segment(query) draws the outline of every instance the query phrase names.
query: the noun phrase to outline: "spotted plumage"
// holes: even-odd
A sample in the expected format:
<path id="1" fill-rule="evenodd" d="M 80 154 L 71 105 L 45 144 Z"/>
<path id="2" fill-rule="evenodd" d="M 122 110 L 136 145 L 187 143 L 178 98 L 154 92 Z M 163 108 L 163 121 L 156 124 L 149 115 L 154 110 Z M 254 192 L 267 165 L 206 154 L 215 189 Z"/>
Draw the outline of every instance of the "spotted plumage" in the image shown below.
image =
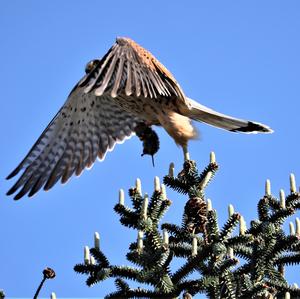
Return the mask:
<path id="1" fill-rule="evenodd" d="M 84 169 L 92 166 L 97 157 L 102 160 L 107 152 L 113 149 L 114 145 L 122 142 L 133 134 L 137 125 L 142 123 L 147 126 L 156 125 L 162 125 L 178 145 L 182 146 L 185 152 L 190 139 L 196 138 L 197 133 L 191 123 L 192 119 L 235 132 L 271 132 L 270 128 L 261 124 L 238 119 L 221 114 L 190 99 L 186 96 L 173 76 L 152 54 L 128 38 L 117 38 L 116 42 L 102 59 L 93 60 L 86 65 L 86 74 L 76 85 L 71 92 L 66 102 L 47 127 L 24 159 L 7 178 L 10 179 L 22 171 L 20 177 L 7 194 L 12 194 L 16 192 L 15 199 L 19 199 L 26 194 L 32 196 L 42 188 L 49 190 L 59 179 L 63 184 L 74 174 L 79 175 Z"/>

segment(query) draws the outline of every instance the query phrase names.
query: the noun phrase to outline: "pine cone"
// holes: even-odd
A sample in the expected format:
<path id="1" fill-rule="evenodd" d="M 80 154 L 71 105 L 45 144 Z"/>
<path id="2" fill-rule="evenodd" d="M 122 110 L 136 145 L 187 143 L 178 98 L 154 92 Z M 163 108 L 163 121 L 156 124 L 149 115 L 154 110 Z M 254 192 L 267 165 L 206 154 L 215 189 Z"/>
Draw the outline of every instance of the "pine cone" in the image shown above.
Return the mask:
<path id="1" fill-rule="evenodd" d="M 48 267 L 43 270 L 43 274 L 46 279 L 51 279 L 55 278 L 56 275 L 54 270 Z"/>
<path id="2" fill-rule="evenodd" d="M 189 199 L 185 206 L 184 210 L 186 217 L 185 221 L 186 227 L 187 228 L 189 232 L 194 232 L 195 234 L 199 233 L 204 232 L 205 225 L 207 221 L 207 205 L 205 201 L 201 198 L 197 197 L 194 197 Z"/>

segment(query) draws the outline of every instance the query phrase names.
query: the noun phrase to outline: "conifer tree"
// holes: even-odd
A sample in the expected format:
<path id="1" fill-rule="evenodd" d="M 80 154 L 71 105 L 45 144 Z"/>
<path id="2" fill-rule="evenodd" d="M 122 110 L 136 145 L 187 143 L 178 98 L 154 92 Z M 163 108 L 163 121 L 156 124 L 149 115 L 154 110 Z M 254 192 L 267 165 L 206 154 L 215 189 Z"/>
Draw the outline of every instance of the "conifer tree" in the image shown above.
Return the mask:
<path id="1" fill-rule="evenodd" d="M 238 298 L 300 298 L 300 290 L 297 285 L 289 285 L 284 275 L 285 266 L 300 264 L 300 220 L 296 219 L 296 229 L 291 222 L 289 235 L 283 229 L 283 223 L 300 209 L 300 194 L 297 192 L 294 175 L 290 175 L 290 192 L 286 197 L 282 190 L 279 199 L 274 197 L 271 192 L 270 181 L 266 182 L 265 195 L 258 201 L 258 219 L 252 220 L 248 229 L 243 216 L 235 212 L 233 206 L 229 204 L 229 218 L 221 227 L 218 222 L 217 211 L 212 208 L 212 202 L 205 197 L 205 189 L 213 178 L 218 168 L 214 153 L 210 153 L 210 164 L 199 174 L 195 161 L 185 160 L 182 170 L 175 177 L 173 164 L 170 165 L 169 174 L 163 178 L 164 184 L 160 185 L 159 179 L 155 177 L 155 189 L 150 198 L 147 194 L 142 195 L 140 179 L 136 181 L 136 187 L 129 190 L 131 206 L 125 205 L 124 192 L 120 189 L 119 202 L 113 209 L 119 215 L 121 224 L 137 232 L 137 240 L 130 244 L 126 258 L 134 266 L 121 266 L 113 265 L 99 247 L 99 234 L 95 232 L 95 244 L 93 248 L 85 247 L 84 263 L 75 265 L 74 271 L 88 276 L 86 284 L 91 286 L 109 278 L 115 279 L 116 291 L 110 293 L 104 298 L 180 298 L 191 298 L 198 294 L 205 294 L 207 298 L 233 299 Z M 166 185 L 187 198 L 183 213 L 181 224 L 161 223 L 163 217 L 172 203 L 167 197 L 165 187 Z M 175 257 L 183 259 L 182 266 L 174 270 L 171 263 Z M 130 280 L 139 283 L 142 287 L 134 288 L 130 287 Z M 239 226 L 239 233 L 234 233 Z"/>

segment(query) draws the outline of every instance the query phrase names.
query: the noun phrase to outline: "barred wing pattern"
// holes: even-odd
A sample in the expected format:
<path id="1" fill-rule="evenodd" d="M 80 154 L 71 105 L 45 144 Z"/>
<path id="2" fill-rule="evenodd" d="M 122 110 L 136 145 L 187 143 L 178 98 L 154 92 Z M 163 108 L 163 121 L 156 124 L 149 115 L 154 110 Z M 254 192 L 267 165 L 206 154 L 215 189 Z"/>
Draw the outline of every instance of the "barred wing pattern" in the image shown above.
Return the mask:
<path id="1" fill-rule="evenodd" d="M 182 90 L 171 73 L 149 52 L 128 38 L 117 38 L 116 42 L 103 58 L 101 59 L 95 67 L 79 84 L 85 87 L 85 93 L 94 92 L 96 96 L 101 96 L 105 93 L 109 93 L 114 98 L 121 94 L 128 96 L 142 97 L 147 98 L 168 98 L 173 96 L 186 103 L 185 97 Z"/>
<path id="2" fill-rule="evenodd" d="M 80 175 L 84 168 L 88 168 L 92 166 L 97 157 L 103 160 L 107 151 L 113 149 L 115 143 L 120 143 L 131 136 L 137 123 L 141 121 L 139 118 L 125 111 L 116 105 L 109 96 L 95 97 L 94 93 L 85 94 L 83 88 L 76 86 L 71 93 L 66 102 L 47 127 L 24 159 L 19 165 L 7 178 L 8 179 L 16 175 L 22 170 L 24 170 L 19 179 L 7 193 L 9 196 L 21 188 L 14 198 L 18 199 L 28 193 L 28 196 L 32 196 L 43 187 L 48 191 L 60 178 L 63 184 L 74 174 Z"/>

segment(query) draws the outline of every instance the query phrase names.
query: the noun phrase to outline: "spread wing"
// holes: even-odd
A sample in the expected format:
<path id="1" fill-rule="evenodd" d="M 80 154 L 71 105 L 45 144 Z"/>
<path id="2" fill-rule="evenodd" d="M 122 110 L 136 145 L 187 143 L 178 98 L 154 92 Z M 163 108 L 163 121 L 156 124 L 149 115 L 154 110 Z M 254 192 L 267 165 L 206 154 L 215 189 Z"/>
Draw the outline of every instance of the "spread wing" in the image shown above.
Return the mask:
<path id="1" fill-rule="evenodd" d="M 83 88 L 76 86 L 69 96 L 66 102 L 44 131 L 22 162 L 18 166 L 7 178 L 8 179 L 13 177 L 23 170 L 23 172 L 17 181 L 7 193 L 9 195 L 14 193 L 21 188 L 21 190 L 16 194 L 15 199 L 19 199 L 26 194 L 32 196 L 43 187 L 48 190 L 60 179 L 64 183 L 71 177 L 74 172 L 78 176 L 84 169 L 92 166 L 96 158 L 104 159 L 106 152 L 113 149 L 115 143 L 119 143 L 131 136 L 136 125 L 140 120 L 136 117 L 118 107 L 110 96 L 96 97 L 93 93 L 85 94 Z"/>
<path id="2" fill-rule="evenodd" d="M 103 58 L 100 60 L 96 66 L 79 84 L 85 87 L 85 92 L 88 93 L 94 91 L 95 95 L 100 96 L 106 93 L 111 95 L 112 97 L 116 97 L 120 94 L 124 94 L 128 96 L 132 95 L 137 97 L 154 98 L 164 98 L 175 97 L 185 102 L 185 97 L 179 85 L 169 71 L 149 52 L 128 38 L 117 38 L 116 42 Z"/>

